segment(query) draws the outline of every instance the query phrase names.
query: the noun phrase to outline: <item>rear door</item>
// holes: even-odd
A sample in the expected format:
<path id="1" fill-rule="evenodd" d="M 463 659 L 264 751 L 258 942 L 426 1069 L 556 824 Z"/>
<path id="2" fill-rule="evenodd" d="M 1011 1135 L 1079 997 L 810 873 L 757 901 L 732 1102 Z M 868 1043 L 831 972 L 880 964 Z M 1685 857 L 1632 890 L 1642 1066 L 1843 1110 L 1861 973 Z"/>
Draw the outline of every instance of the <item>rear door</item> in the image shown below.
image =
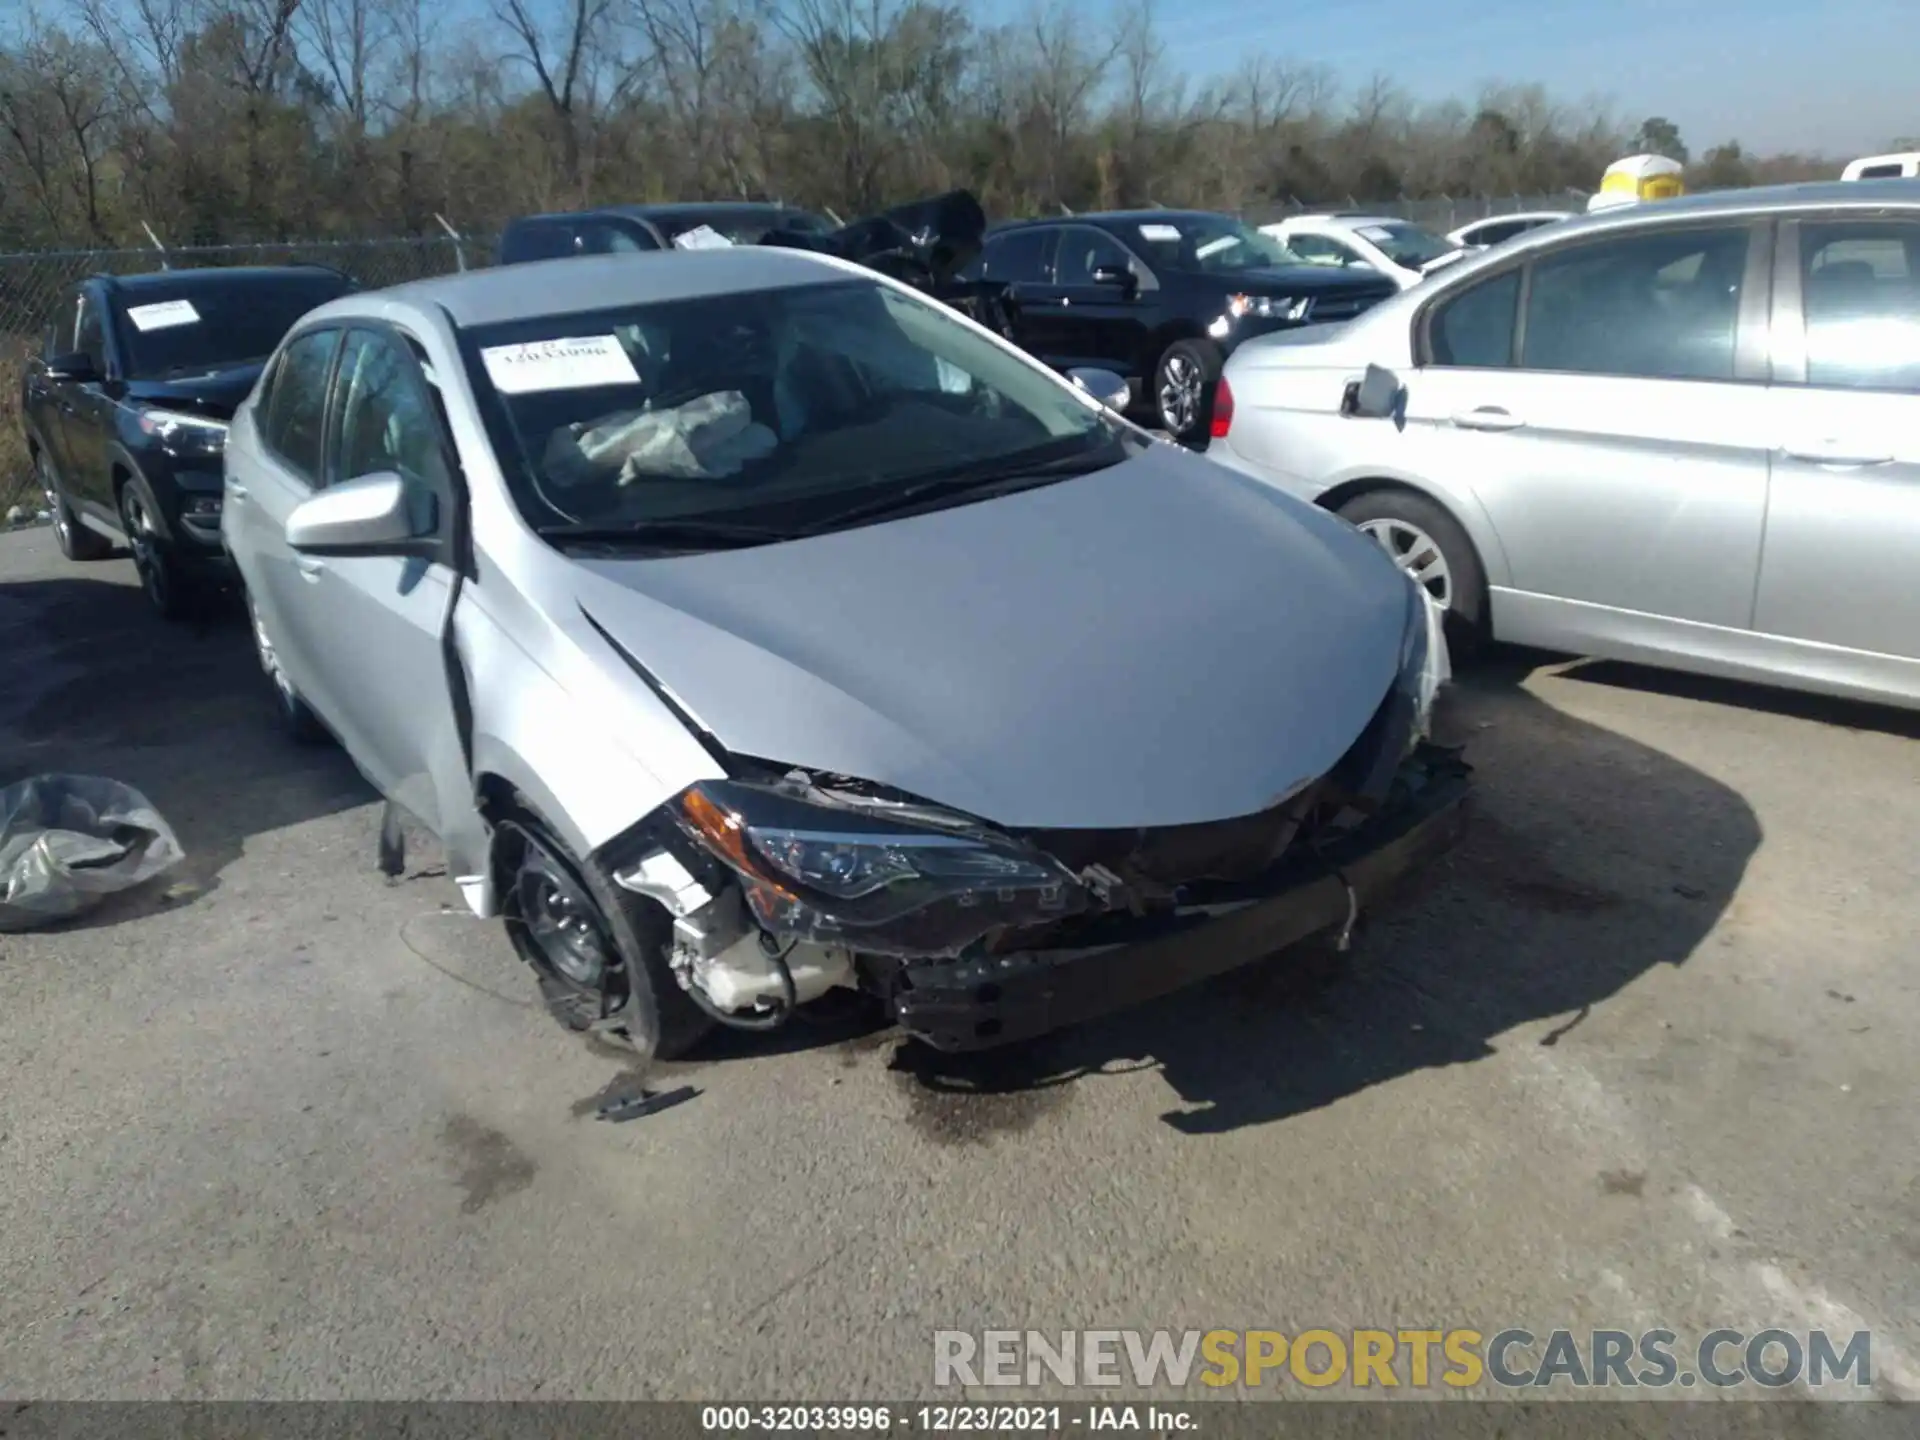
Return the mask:
<path id="1" fill-rule="evenodd" d="M 448 823 L 471 822 L 471 784 L 455 720 L 443 640 L 456 587 L 454 547 L 463 500 L 452 443 L 413 343 L 395 328 L 368 325 L 349 329 L 342 347 L 327 422 L 324 480 L 332 486 L 376 474 L 398 474 L 408 490 L 417 532 L 443 541 L 435 557 L 353 556 L 302 557 L 303 598 L 310 621 L 303 629 L 316 688 L 307 695 L 327 716 L 352 758 L 377 788 L 443 838 Z"/>
<path id="2" fill-rule="evenodd" d="M 240 439 L 245 449 L 227 457 L 223 524 L 253 604 L 288 680 L 332 727 L 337 721 L 314 664 L 314 633 L 320 621 L 310 609 L 319 572 L 313 561 L 296 555 L 286 543 L 285 526 L 294 509 L 323 485 L 324 435 L 328 392 L 341 337 L 338 327 L 326 326 L 300 334 L 281 350 L 252 414 L 252 433 Z"/>
<path id="3" fill-rule="evenodd" d="M 1769 398 L 1765 361 L 1770 235 L 1767 224 L 1724 223 L 1637 230 L 1560 247 L 1452 293 L 1426 314 L 1422 366 L 1408 387 L 1406 424 L 1419 432 L 1427 462 L 1476 498 L 1501 543 L 1511 596 L 1495 595 L 1495 620 L 1507 638 L 1572 648 L 1605 638 L 1667 647 L 1675 642 L 1671 626 L 1654 633 L 1647 616 L 1743 631 L 1751 622 L 1766 501 Z"/>
<path id="4" fill-rule="evenodd" d="M 1754 627 L 1763 633 L 1861 652 L 1920 660 L 1920 215 L 1867 217 L 1814 217 L 1784 222 L 1781 229 L 1774 308 L 1773 355 L 1776 379 L 1768 419 L 1773 443 L 1771 487 Z M 1844 655 L 1809 662 L 1844 667 Z"/>
<path id="5" fill-rule="evenodd" d="M 1063 366 L 1071 338 L 1066 326 L 1066 312 L 1053 285 L 1053 259 L 1058 227 L 1048 226 L 1025 226 L 988 237 L 983 249 L 982 274 L 985 279 L 1006 284 L 1014 310 L 1014 336 L 1022 348 L 1051 365 Z"/>

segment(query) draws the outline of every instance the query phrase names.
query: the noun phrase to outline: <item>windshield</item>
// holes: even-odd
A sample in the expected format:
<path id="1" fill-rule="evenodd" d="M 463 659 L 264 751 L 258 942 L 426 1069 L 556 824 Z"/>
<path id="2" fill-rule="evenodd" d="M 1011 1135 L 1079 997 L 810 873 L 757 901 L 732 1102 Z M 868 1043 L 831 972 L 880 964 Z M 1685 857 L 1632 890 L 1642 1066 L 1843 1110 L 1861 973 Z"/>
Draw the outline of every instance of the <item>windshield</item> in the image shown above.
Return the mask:
<path id="1" fill-rule="evenodd" d="M 159 379 L 199 373 L 265 360 L 296 321 L 312 309 L 349 291 L 353 282 L 333 272 L 316 269 L 309 273 L 208 278 L 204 274 L 178 284 L 142 284 L 137 290 L 117 296 L 114 301 L 130 379 Z"/>
<path id="2" fill-rule="evenodd" d="M 1412 269 L 1417 269 L 1442 256 L 1451 254 L 1460 247 L 1406 221 L 1363 224 L 1357 227 L 1357 233 L 1380 249 L 1393 264 Z"/>
<path id="3" fill-rule="evenodd" d="M 864 279 L 647 304 L 482 327 L 463 333 L 467 363 L 522 512 L 537 530 L 566 524 L 602 532 L 695 520 L 802 529 L 885 498 L 890 488 L 962 473 L 988 479 L 1046 465 L 1055 476 L 1124 459 L 1123 427 L 1034 364 L 977 335 L 941 305 Z"/>
<path id="4" fill-rule="evenodd" d="M 1173 213 L 1164 219 L 1148 219 L 1129 225 L 1122 238 L 1145 249 L 1151 262 L 1162 268 L 1214 274 L 1230 274 L 1254 269 L 1300 265 L 1306 263 L 1278 240 L 1226 215 Z"/>

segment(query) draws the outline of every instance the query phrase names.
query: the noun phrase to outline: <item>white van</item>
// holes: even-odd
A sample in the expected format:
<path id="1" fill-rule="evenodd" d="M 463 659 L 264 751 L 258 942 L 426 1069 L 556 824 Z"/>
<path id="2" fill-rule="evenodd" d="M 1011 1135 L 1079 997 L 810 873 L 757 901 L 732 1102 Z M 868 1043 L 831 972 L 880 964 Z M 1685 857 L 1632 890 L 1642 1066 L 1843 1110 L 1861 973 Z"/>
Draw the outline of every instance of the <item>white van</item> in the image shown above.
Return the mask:
<path id="1" fill-rule="evenodd" d="M 1920 151 L 1914 151 L 1865 157 L 1854 160 L 1845 167 L 1841 177 L 1843 181 L 1920 177 Z"/>

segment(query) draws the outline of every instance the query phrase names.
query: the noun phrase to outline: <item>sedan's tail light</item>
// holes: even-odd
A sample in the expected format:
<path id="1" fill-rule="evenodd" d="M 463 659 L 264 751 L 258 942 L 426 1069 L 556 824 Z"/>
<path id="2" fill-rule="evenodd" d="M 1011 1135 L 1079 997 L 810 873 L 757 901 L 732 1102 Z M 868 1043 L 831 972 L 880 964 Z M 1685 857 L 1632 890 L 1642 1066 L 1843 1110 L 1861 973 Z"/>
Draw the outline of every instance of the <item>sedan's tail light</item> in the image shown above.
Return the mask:
<path id="1" fill-rule="evenodd" d="M 1213 439 L 1224 439 L 1228 434 L 1232 423 L 1234 411 L 1234 399 L 1231 387 L 1224 375 L 1216 384 L 1211 417 L 1210 434 Z"/>

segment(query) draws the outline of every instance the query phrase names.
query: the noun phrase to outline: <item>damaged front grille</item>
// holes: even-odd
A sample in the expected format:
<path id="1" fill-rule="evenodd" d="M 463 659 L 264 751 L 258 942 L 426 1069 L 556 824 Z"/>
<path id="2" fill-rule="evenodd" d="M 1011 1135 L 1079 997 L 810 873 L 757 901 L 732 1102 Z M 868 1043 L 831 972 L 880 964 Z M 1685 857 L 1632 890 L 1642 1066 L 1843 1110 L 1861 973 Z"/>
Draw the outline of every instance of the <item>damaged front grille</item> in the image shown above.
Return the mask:
<path id="1" fill-rule="evenodd" d="M 1393 774 L 1413 735 L 1413 714 L 1398 686 L 1391 689 L 1354 743 L 1330 771 L 1283 802 L 1248 816 L 1189 825 L 1118 830 L 1046 830 L 1022 832 L 1020 839 L 1049 854 L 1081 878 L 1104 904 L 1103 909 L 1000 932 L 986 939 L 986 952 L 996 954 L 1112 943 L 1128 916 L 1140 917 L 1224 898 L 1371 814 L 1385 798 Z"/>

